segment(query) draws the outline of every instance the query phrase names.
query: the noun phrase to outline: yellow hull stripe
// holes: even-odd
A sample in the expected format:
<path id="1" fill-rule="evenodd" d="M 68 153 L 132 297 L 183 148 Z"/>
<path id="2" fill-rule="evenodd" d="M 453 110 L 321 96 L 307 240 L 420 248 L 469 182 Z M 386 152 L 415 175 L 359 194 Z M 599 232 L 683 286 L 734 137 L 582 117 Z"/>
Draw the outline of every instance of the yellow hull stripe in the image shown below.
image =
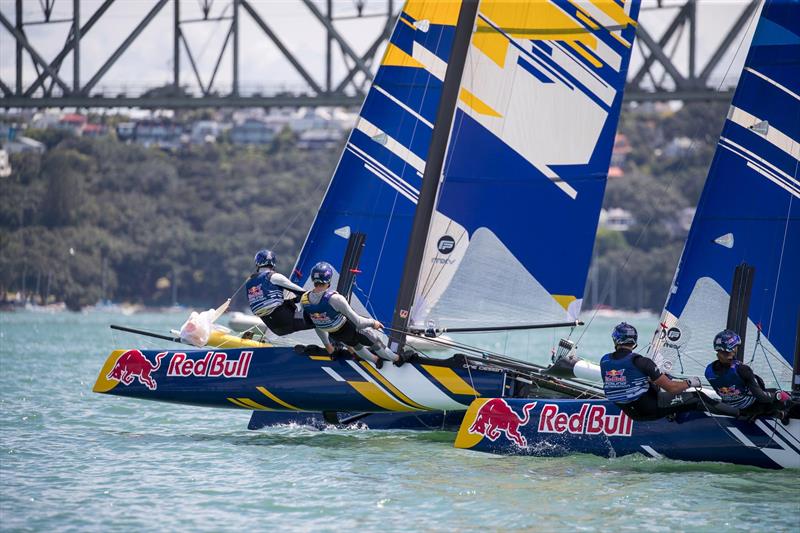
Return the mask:
<path id="1" fill-rule="evenodd" d="M 243 339 L 240 337 L 215 330 L 213 330 L 210 335 L 206 345 L 210 346 L 224 348 L 252 348 L 271 347 L 273 344 L 260 342 L 250 339 Z"/>
<path id="2" fill-rule="evenodd" d="M 463 419 L 454 443 L 454 447 L 459 448 L 471 448 L 483 439 L 483 435 L 470 433 L 468 431 L 474 422 L 477 415 L 481 407 L 488 402 L 491 398 L 481 398 L 473 400 L 470 405 Z"/>
<path id="3" fill-rule="evenodd" d="M 378 406 L 391 411 L 410 411 L 409 407 L 398 402 L 389 396 L 375 384 L 369 382 L 351 381 L 346 382 L 351 385 L 354 389 L 371 402 Z"/>
<path id="4" fill-rule="evenodd" d="M 272 393 L 262 386 L 258 386 L 257 390 L 275 402 L 283 406 L 293 410 L 302 410 L 301 408 L 297 407 L 286 402 L 280 399 Z"/>
<path id="5" fill-rule="evenodd" d="M 275 411 L 275 409 L 270 408 L 260 404 L 251 399 L 247 398 L 237 398 L 238 401 L 255 410 L 260 410 Z"/>
<path id="6" fill-rule="evenodd" d="M 241 407 L 247 409 L 252 409 L 252 408 L 240 402 L 239 399 L 233 398 L 228 397 L 227 400 L 239 407 Z"/>
<path id="7" fill-rule="evenodd" d="M 431 365 L 420 365 L 448 390 L 454 394 L 479 396 L 481 395 L 450 368 Z"/>
<path id="8" fill-rule="evenodd" d="M 501 117 L 501 115 L 480 99 L 465 88 L 462 88 L 460 92 L 459 99 L 470 108 L 478 113 L 485 115 L 497 117 Z"/>
<path id="9" fill-rule="evenodd" d="M 408 405 L 420 410 L 428 410 L 430 409 L 415 402 L 405 395 L 390 382 L 371 365 L 367 362 L 361 361 L 361 365 L 375 378 L 397 397 Z"/>
<path id="10" fill-rule="evenodd" d="M 312 360 L 325 361 L 331 361 L 333 360 L 332 357 L 328 356 L 310 356 L 308 357 Z"/>
<path id="11" fill-rule="evenodd" d="M 110 391 L 120 383 L 116 380 L 107 379 L 107 375 L 109 374 L 116 364 L 121 355 L 128 350 L 114 350 L 108 357 L 99 374 L 93 388 L 93 392 L 100 393 L 105 393 Z"/>

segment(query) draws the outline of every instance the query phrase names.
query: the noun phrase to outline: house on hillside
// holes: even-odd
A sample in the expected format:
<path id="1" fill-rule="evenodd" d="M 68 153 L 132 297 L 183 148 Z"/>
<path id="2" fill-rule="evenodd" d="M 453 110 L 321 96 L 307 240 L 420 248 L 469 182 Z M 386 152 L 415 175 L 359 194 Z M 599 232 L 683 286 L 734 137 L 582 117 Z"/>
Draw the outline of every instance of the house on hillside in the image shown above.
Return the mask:
<path id="1" fill-rule="evenodd" d="M 297 143 L 298 148 L 307 150 L 320 149 L 329 149 L 337 147 L 343 137 L 343 131 L 336 129 L 312 129 L 303 132 L 299 135 Z"/>
<path id="2" fill-rule="evenodd" d="M 599 221 L 599 227 L 612 231 L 626 232 L 636 222 L 631 212 L 621 208 L 610 208 L 608 209 L 601 209 Z"/>
<path id="3" fill-rule="evenodd" d="M 72 113 L 67 113 L 61 117 L 56 126 L 57 129 L 68 131 L 77 136 L 82 135 L 84 127 L 87 123 L 87 117 L 80 114 Z"/>
<path id="4" fill-rule="evenodd" d="M 272 142 L 276 135 L 276 131 L 263 120 L 255 118 L 247 118 L 241 123 L 234 125 L 230 132 L 230 139 L 232 144 L 239 145 L 263 145 Z"/>

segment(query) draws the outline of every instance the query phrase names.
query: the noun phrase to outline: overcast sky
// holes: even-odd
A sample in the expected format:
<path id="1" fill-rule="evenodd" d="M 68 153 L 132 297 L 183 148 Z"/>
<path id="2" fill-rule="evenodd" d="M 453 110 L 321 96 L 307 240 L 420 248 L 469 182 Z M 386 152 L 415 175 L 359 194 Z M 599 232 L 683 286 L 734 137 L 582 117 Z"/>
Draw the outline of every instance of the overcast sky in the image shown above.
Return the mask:
<path id="1" fill-rule="evenodd" d="M 138 38 L 99 82 L 97 88 L 113 94 L 125 92 L 132 96 L 145 89 L 172 82 L 172 30 L 174 1 L 170 0 Z M 240 13 L 240 85 L 244 94 L 258 91 L 267 94 L 280 90 L 303 91 L 307 86 L 291 65 L 254 22 L 243 8 Z M 320 84 L 324 84 L 324 61 L 325 39 L 324 28 L 300 0 L 249 0 L 266 22 Z M 155 4 L 156 0 L 117 0 L 81 42 L 81 83 L 89 80 Z M 697 41 L 699 54 L 699 71 L 747 4 L 746 0 L 699 0 Z M 204 83 L 208 83 L 231 21 L 226 20 L 220 22 L 184 23 L 182 28 L 196 61 Z M 386 17 L 376 17 L 337 21 L 336 25 L 351 47 L 359 53 L 364 52 L 380 33 Z M 50 60 L 60 51 L 67 36 L 69 23 L 25 26 L 32 45 L 44 58 Z M 656 0 L 644 0 L 640 21 L 657 40 L 677 12 L 677 8 L 655 9 Z M 15 82 L 15 46 L 10 34 L 0 26 L 0 78 L 13 89 Z M 714 75 L 714 86 L 718 85 L 726 70 L 730 70 L 724 85 L 733 85 L 741 68 L 749 39 L 748 34 L 735 62 L 728 54 Z M 215 87 L 223 94 L 229 92 L 232 76 L 230 44 L 216 78 Z M 202 0 L 181 0 L 181 20 L 200 18 Z M 44 18 L 39 0 L 23 0 L 24 21 L 38 21 Z M 181 53 L 181 84 L 196 87 L 195 79 L 186 52 Z M 72 0 L 56 0 L 52 19 L 71 18 Z M 334 0 L 334 14 L 340 16 L 355 15 L 355 0 Z M 231 0 L 212 0 L 211 18 L 231 15 Z M 676 65 L 685 73 L 687 66 L 687 31 L 677 47 Z M 364 14 L 387 13 L 386 0 L 365 0 Z M 102 2 L 98 0 L 81 0 L 81 19 L 84 24 Z M 0 0 L 0 11 L 13 25 L 15 17 L 15 0 Z M 26 87 L 35 77 L 33 65 L 25 53 L 24 79 Z M 62 78 L 71 85 L 72 63 L 70 54 L 61 68 Z M 334 84 L 347 72 L 340 58 L 334 72 Z M 663 0 L 664 6 L 680 6 L 685 0 Z M 631 68 L 633 72 L 641 62 L 641 55 L 636 51 Z M 324 11 L 325 2 L 317 0 L 316 4 Z M 395 10 L 403 3 L 395 0 Z"/>

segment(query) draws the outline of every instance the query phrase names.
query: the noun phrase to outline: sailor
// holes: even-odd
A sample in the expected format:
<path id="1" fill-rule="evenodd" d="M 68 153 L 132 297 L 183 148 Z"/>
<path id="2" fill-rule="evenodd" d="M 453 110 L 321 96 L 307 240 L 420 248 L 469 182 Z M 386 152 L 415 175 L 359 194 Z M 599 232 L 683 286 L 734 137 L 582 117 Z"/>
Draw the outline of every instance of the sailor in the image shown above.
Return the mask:
<path id="1" fill-rule="evenodd" d="M 262 249 L 255 256 L 256 271 L 246 283 L 247 297 L 251 311 L 262 320 L 267 327 L 277 335 L 282 336 L 298 331 L 310 329 L 314 327 L 313 323 L 296 310 L 297 299 L 304 293 L 303 288 L 291 282 L 286 276 L 274 271 L 277 256 L 270 250 Z M 284 290 L 295 294 L 290 299 L 284 299 Z"/>
<path id="2" fill-rule="evenodd" d="M 315 288 L 301 296 L 301 306 L 308 315 L 328 353 L 334 354 L 334 347 L 331 341 L 340 342 L 352 348 L 358 356 L 365 360 L 373 362 L 380 369 L 384 360 L 393 361 L 399 367 L 404 361 L 384 345 L 375 333 L 384 327 L 379 321 L 360 316 L 351 308 L 345 297 L 330 289 L 330 284 L 333 273 L 333 267 L 328 262 L 319 262 L 313 268 L 310 275 Z"/>
<path id="3" fill-rule="evenodd" d="M 736 355 L 738 348 L 741 344 L 741 339 L 736 332 L 726 329 L 717 334 L 714 339 L 713 344 L 718 358 L 706 367 L 705 376 L 707 380 L 721 398 L 722 402 L 738 409 L 741 416 L 753 419 L 758 416 L 765 415 L 777 416 L 783 419 L 787 419 L 791 402 L 791 395 L 784 391 L 765 388 L 763 379 L 754 373 L 751 368 L 737 359 Z"/>
<path id="4" fill-rule="evenodd" d="M 686 379 L 673 379 L 660 371 L 652 360 L 632 351 L 637 347 L 638 333 L 632 325 L 622 322 L 613 329 L 612 336 L 616 351 L 603 356 L 600 362 L 601 375 L 606 396 L 631 418 L 638 421 L 654 420 L 693 410 L 713 409 L 719 411 L 714 400 L 706 396 L 700 397 L 700 393 L 684 393 L 690 388 L 699 388 L 701 384 L 699 376 Z M 733 410 L 722 407 L 724 414 L 734 414 Z"/>

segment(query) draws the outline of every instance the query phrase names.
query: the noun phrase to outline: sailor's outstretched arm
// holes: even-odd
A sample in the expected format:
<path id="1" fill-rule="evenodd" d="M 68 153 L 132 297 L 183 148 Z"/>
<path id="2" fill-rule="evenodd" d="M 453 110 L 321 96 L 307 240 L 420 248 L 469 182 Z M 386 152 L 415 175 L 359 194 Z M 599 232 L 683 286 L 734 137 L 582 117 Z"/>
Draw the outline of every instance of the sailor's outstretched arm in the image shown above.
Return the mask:
<path id="1" fill-rule="evenodd" d="M 316 333 L 322 342 L 324 346 L 329 353 L 333 353 L 333 347 L 330 341 L 328 333 L 318 328 L 315 328 Z"/>
<path id="2" fill-rule="evenodd" d="M 763 390 L 759 384 L 752 370 L 749 366 L 743 364 L 738 367 L 737 371 L 739 375 L 746 384 L 749 389 L 756 398 L 757 401 L 763 403 L 770 403 L 775 399 L 774 395 Z"/>
<path id="3" fill-rule="evenodd" d="M 339 294 L 335 294 L 330 297 L 329 303 L 334 309 L 345 315 L 350 322 L 358 329 L 370 328 L 374 326 L 375 320 L 358 315 L 351 307 L 345 298 Z"/>
<path id="4" fill-rule="evenodd" d="M 271 283 L 278 286 L 288 290 L 294 293 L 299 295 L 305 292 L 303 288 L 292 282 L 285 276 L 279 273 L 273 273 L 270 279 Z"/>

